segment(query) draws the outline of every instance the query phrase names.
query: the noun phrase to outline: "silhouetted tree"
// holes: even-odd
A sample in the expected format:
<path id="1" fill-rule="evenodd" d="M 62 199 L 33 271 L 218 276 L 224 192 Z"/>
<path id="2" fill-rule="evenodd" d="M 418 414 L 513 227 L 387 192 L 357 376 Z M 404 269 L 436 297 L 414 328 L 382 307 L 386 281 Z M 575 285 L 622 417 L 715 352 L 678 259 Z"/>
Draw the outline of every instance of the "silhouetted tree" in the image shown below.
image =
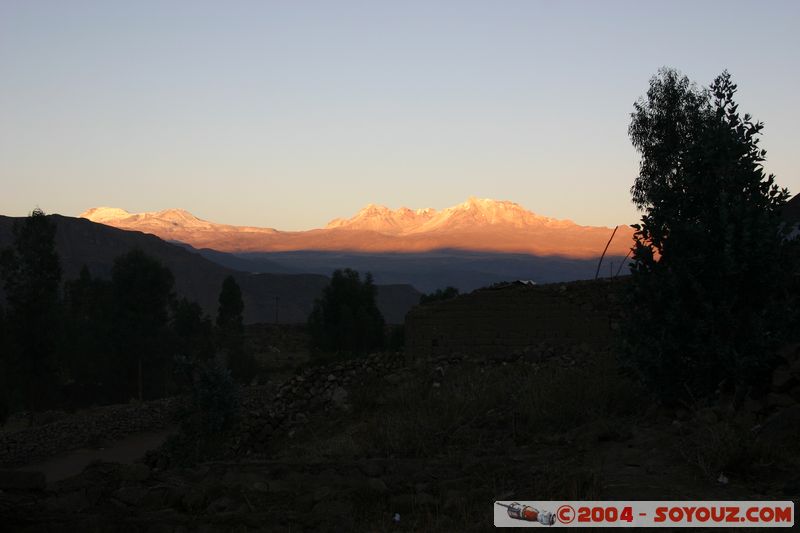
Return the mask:
<path id="1" fill-rule="evenodd" d="M 184 355 L 197 362 L 205 361 L 213 358 L 214 348 L 214 331 L 211 319 L 203 313 L 202 308 L 195 302 L 190 301 L 185 298 L 179 298 L 174 303 L 172 313 L 172 327 L 175 337 L 175 352 Z"/>
<path id="2" fill-rule="evenodd" d="M 76 407 L 115 400 L 124 400 L 124 396 L 116 396 L 120 391 L 116 384 L 119 379 L 119 366 L 115 358 L 109 356 L 113 351 L 113 316 L 114 310 L 112 285 L 109 281 L 93 278 L 85 264 L 77 279 L 65 283 L 64 300 L 66 333 L 64 345 L 62 349 L 70 380 L 65 388 L 69 407 Z"/>
<path id="3" fill-rule="evenodd" d="M 630 304 L 628 310 L 627 351 L 644 377 L 667 401 L 700 396 L 714 391 L 722 383 L 737 384 L 765 382 L 773 346 L 779 335 L 782 303 L 782 240 L 779 209 L 789 194 L 778 187 L 773 175 L 765 176 L 762 165 L 766 152 L 757 146 L 763 125 L 740 113 L 733 99 L 736 89 L 727 71 L 716 78 L 709 89 L 700 89 L 675 70 L 663 69 L 651 81 L 647 97 L 636 102 L 629 133 L 634 146 L 641 154 L 640 171 L 631 190 L 634 204 L 645 213 L 635 231 Z"/>
<path id="4" fill-rule="evenodd" d="M 59 289 L 61 276 L 61 268 L 55 246 L 56 225 L 38 207 L 24 220 L 15 222 L 13 226 L 13 245 L 0 253 L 0 274 L 3 280 L 8 307 L 7 315 L 8 353 L 7 368 L 15 375 L 13 383 L 20 388 L 28 408 L 32 411 L 41 407 L 57 388 L 57 368 L 56 355 L 58 346 L 60 301 Z"/>
<path id="5" fill-rule="evenodd" d="M 423 304 L 438 301 L 446 300 L 454 298 L 459 295 L 459 291 L 456 287 L 449 286 L 443 289 L 438 289 L 434 292 L 427 294 L 421 295 L 419 304 Z"/>
<path id="6" fill-rule="evenodd" d="M 324 289 L 321 297 L 316 300 L 308 321 L 308 325 L 313 349 L 325 352 L 349 352 L 359 354 L 384 347 L 384 319 L 376 304 L 377 291 L 370 273 L 366 273 L 363 283 L 358 272 L 350 269 L 335 270 L 328 286 Z"/>
<path id="7" fill-rule="evenodd" d="M 169 308 L 174 280 L 172 272 L 155 259 L 147 255 L 141 249 L 135 249 L 115 259 L 112 271 L 115 343 L 118 352 L 124 356 L 128 363 L 134 365 L 139 399 L 143 399 L 143 367 L 146 362 L 153 367 L 149 373 L 153 385 L 166 378 L 166 341 L 169 316 Z"/>
<path id="8" fill-rule="evenodd" d="M 251 380 L 255 373 L 255 366 L 254 359 L 246 351 L 244 345 L 244 332 L 243 317 L 244 305 L 240 288 L 232 276 L 227 276 L 223 283 L 219 297 L 218 313 L 216 322 L 219 348 L 226 354 L 228 367 L 230 368 L 232 376 L 238 381 L 247 382 Z"/>
<path id="9" fill-rule="evenodd" d="M 8 338 L 7 340 L 5 321 L 5 312 L 3 306 L 0 304 L 0 426 L 4 425 L 10 413 L 10 405 L 8 375 L 9 372 L 8 367 L 7 355 L 9 351 Z"/>

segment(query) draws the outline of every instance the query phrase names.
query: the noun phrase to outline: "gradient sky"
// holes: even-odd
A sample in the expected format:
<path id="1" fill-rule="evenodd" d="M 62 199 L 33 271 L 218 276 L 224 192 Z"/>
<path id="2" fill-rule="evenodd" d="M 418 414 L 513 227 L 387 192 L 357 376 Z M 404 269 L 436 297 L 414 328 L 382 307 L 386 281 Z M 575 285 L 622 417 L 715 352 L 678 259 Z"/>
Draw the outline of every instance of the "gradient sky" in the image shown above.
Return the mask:
<path id="1" fill-rule="evenodd" d="M 663 65 L 675 67 L 705 86 L 726 67 L 738 82 L 740 108 L 766 123 L 762 144 L 768 151 L 767 169 L 794 193 L 800 191 L 800 2 L 670 1 L 342 1 L 77 1 L 0 0 L 0 215 L 24 215 L 37 205 L 49 212 L 75 215 L 92 206 L 113 206 L 139 212 L 179 206 L 212 221 L 292 229 L 317 228 L 336 216 L 349 216 L 365 204 L 444 208 L 473 196 L 512 200 L 538 213 L 592 225 L 629 223 L 639 219 L 628 194 L 639 162 L 626 134 L 633 102 L 646 91 L 649 78 Z"/>

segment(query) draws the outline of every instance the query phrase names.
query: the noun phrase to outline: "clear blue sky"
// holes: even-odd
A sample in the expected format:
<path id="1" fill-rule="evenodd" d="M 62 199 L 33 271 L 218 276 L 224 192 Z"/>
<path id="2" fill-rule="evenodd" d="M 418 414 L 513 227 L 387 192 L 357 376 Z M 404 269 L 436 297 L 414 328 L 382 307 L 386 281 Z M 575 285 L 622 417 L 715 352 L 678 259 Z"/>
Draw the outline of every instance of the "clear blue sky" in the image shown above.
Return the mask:
<path id="1" fill-rule="evenodd" d="M 800 191 L 800 2 L 670 1 L 403 1 L 325 2 L 0 0 L 0 214 L 23 215 L 39 204 L 45 211 L 73 215 L 100 204 L 139 211 L 181 207 L 214 221 L 292 229 L 314 228 L 337 216 L 349 215 L 366 203 L 443 208 L 474 196 L 513 200 L 538 213 L 602 226 L 637 220 L 628 190 L 637 171 L 637 157 L 626 135 L 633 102 L 647 90 L 648 80 L 662 65 L 673 66 L 704 85 L 726 67 L 738 82 L 740 108 L 766 123 L 763 145 L 768 151 L 767 169 L 794 193 Z"/>

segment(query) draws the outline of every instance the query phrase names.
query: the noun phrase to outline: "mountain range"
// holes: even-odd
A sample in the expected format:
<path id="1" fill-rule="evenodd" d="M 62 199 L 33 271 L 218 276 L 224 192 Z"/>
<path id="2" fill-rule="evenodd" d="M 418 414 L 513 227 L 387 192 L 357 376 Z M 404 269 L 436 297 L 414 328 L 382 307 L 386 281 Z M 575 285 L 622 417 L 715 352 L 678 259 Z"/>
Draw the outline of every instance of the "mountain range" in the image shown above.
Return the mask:
<path id="1" fill-rule="evenodd" d="M 153 235 L 119 229 L 84 219 L 49 214 L 56 226 L 56 247 L 65 280 L 76 279 L 82 266 L 86 265 L 93 276 L 108 279 L 115 258 L 137 247 L 157 259 L 174 273 L 176 293 L 200 304 L 207 314 L 216 316 L 219 292 L 224 278 L 232 274 L 241 288 L 245 306 L 244 317 L 246 323 L 265 322 L 304 323 L 316 300 L 329 280 L 329 276 L 310 273 L 261 273 L 243 272 L 208 259 L 183 246 L 167 242 Z M 419 301 L 420 293 L 409 285 L 379 285 L 376 298 L 378 306 L 388 323 L 397 324 L 403 322 L 406 312 Z M 0 250 L 13 242 L 12 228 L 16 218 L 0 216 Z M 0 303 L 4 300 L 0 284 Z"/>
<path id="2" fill-rule="evenodd" d="M 184 243 L 196 248 L 241 254 L 254 253 L 313 251 L 362 253 L 424 253 L 440 250 L 524 254 L 580 259 L 599 257 L 612 233 L 612 228 L 577 225 L 569 220 L 561 220 L 537 215 L 512 202 L 487 199 L 470 198 L 463 203 L 442 210 L 398 208 L 394 210 L 381 205 L 369 204 L 352 217 L 334 219 L 323 228 L 300 231 L 281 231 L 276 229 L 221 224 L 200 219 L 185 210 L 171 209 L 156 212 L 130 213 L 120 208 L 100 207 L 87 210 L 80 217 L 122 229 L 154 234 L 166 240 Z M 607 252 L 613 256 L 624 256 L 631 247 L 632 228 L 621 225 Z"/>

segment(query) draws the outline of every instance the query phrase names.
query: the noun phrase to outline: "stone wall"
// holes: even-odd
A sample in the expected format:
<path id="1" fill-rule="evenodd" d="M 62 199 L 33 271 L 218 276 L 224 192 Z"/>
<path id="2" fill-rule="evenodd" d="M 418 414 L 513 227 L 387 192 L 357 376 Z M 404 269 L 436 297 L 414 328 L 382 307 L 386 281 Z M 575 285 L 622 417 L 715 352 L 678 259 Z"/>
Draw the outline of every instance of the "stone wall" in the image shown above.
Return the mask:
<path id="1" fill-rule="evenodd" d="M 147 402 L 105 406 L 91 409 L 68 415 L 51 423 L 26 428 L 11 432 L 0 433 L 0 467 L 11 467 L 28 464 L 66 451 L 85 447 L 100 446 L 133 433 L 164 428 L 174 424 L 174 419 L 185 404 L 185 400 L 178 398 L 167 398 Z"/>
<path id="2" fill-rule="evenodd" d="M 501 352 L 523 351 L 544 342 L 556 345 L 586 344 L 603 348 L 611 342 L 613 331 L 619 328 L 618 318 L 620 309 L 621 289 L 626 280 L 583 281 L 535 286 L 518 283 L 478 290 L 454 299 L 417 306 L 409 312 L 406 318 L 406 348 L 411 357 L 433 357 L 461 353 L 494 356 Z"/>

